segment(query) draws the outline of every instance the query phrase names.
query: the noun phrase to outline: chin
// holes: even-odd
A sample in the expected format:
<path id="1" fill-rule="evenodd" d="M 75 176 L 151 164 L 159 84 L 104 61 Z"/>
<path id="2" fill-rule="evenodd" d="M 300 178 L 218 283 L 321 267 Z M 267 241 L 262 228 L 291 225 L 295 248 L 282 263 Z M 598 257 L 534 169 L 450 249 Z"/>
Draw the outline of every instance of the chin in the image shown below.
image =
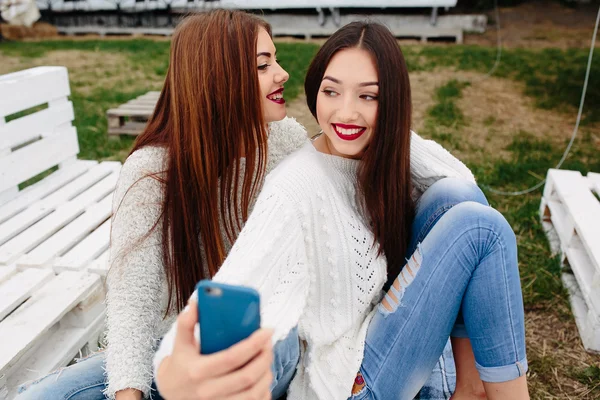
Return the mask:
<path id="1" fill-rule="evenodd" d="M 271 114 L 265 117 L 266 122 L 268 123 L 280 121 L 286 117 L 288 113 L 284 112 L 283 113 Z"/>

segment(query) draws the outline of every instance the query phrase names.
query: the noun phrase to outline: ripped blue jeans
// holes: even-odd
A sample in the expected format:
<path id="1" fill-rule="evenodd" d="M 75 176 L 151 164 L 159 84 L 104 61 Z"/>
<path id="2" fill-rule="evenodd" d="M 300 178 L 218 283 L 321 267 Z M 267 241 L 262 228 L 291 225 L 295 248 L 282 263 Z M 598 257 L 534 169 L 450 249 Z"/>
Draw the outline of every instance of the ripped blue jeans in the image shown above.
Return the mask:
<path id="1" fill-rule="evenodd" d="M 504 382 L 523 376 L 527 370 L 523 304 L 517 260 L 516 238 L 511 228 L 502 215 L 488 205 L 483 195 L 475 185 L 460 180 L 447 178 L 437 182 L 428 189 L 419 201 L 407 263 L 398 277 L 392 282 L 386 298 L 391 310 L 381 304 L 368 329 L 363 360 L 351 400 L 413 399 L 431 375 L 431 371 L 445 348 L 449 336 L 469 338 L 475 355 L 476 367 L 482 380 L 488 382 Z"/>

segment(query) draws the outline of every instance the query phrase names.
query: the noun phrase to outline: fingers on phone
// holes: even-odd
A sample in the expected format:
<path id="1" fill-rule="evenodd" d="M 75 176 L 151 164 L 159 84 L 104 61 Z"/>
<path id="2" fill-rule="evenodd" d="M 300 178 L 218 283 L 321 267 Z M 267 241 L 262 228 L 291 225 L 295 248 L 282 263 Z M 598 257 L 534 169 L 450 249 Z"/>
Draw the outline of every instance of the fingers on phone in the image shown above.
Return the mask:
<path id="1" fill-rule="evenodd" d="M 252 335 L 247 339 L 240 342 L 227 349 L 217 353 L 205 356 L 198 361 L 197 367 L 199 375 L 207 377 L 216 377 L 228 374 L 239 369 L 247 364 L 255 358 L 268 347 L 271 347 L 270 341 L 271 333 L 267 331 L 259 330 Z"/>

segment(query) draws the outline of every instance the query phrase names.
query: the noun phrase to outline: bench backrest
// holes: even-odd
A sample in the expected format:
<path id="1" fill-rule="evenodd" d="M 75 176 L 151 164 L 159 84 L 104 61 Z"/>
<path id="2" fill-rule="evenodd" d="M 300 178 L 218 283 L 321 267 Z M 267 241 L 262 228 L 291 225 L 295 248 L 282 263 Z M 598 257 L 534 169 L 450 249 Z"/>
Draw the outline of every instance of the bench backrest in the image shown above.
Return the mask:
<path id="1" fill-rule="evenodd" d="M 79 150 L 76 128 L 72 124 L 74 117 L 73 105 L 68 99 L 70 92 L 67 69 L 63 67 L 38 67 L 0 76 L 0 205 L 15 197 L 18 192 L 18 185 L 53 167 L 65 165 L 75 160 Z"/>

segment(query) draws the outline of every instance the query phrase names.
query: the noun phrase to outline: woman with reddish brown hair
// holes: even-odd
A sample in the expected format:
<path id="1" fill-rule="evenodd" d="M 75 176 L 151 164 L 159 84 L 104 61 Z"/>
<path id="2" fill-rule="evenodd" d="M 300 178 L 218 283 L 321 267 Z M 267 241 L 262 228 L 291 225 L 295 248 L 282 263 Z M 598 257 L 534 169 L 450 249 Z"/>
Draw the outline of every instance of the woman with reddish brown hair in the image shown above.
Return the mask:
<path id="1" fill-rule="evenodd" d="M 321 47 L 308 70 L 305 85 L 308 106 L 324 133 L 284 160 L 267 178 L 247 223 L 213 280 L 256 288 L 261 295 L 261 318 L 264 326 L 274 328 L 274 356 L 272 395 L 275 399 L 286 393 L 289 400 L 362 400 L 413 399 L 430 376 L 450 336 L 453 342 L 458 376 L 454 399 L 528 400 L 524 321 L 515 235 L 503 216 L 488 205 L 467 168 L 452 158 L 433 157 L 433 145 L 411 134 L 411 94 L 407 68 L 400 48 L 390 31 L 378 23 L 354 22 L 340 29 Z M 214 398 L 202 388 L 201 378 L 208 372 L 197 365 L 201 357 L 184 344 L 193 338 L 196 310 L 194 294 L 191 304 L 165 336 L 154 359 L 158 388 L 170 399 Z M 432 182 L 432 170 L 441 171 L 443 162 L 455 177 Z M 287 360 L 280 370 L 279 357 Z M 436 398 L 448 398 L 450 394 L 442 393 Z M 286 371 L 297 370 L 292 377 Z"/>
<path id="2" fill-rule="evenodd" d="M 283 158 L 307 142 L 306 130 L 294 120 L 286 117 L 283 87 L 289 76 L 278 63 L 269 25 L 261 19 L 242 12 L 218 10 L 188 17 L 177 27 L 172 40 L 169 69 L 154 113 L 145 130 L 137 139 L 129 157 L 123 166 L 114 196 L 107 298 L 107 349 L 63 370 L 20 388 L 18 399 L 122 399 L 161 398 L 153 385 L 152 358 L 158 342 L 184 305 L 199 280 L 213 276 L 224 259 L 247 216 L 265 175 Z M 221 384 L 213 393 L 215 398 L 261 398 L 270 394 L 272 353 L 269 331 L 260 331 L 237 347 L 204 359 L 199 364 L 213 373 L 201 379 L 206 388 Z M 241 375 L 246 383 L 242 388 L 237 383 Z M 230 364 L 232 358 L 241 365 Z"/>

